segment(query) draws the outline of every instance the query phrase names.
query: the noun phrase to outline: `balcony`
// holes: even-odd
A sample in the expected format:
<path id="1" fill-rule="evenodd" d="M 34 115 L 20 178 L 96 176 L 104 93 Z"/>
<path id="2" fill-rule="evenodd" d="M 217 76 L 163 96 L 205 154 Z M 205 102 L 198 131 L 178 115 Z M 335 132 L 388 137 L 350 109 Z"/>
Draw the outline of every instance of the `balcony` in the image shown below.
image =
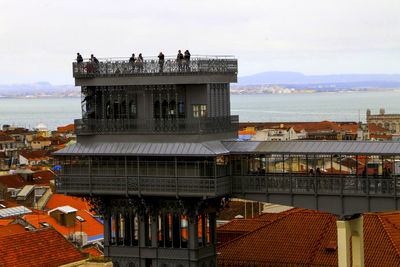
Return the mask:
<path id="1" fill-rule="evenodd" d="M 229 117 L 206 118 L 195 118 L 191 119 L 181 118 L 157 119 L 81 119 L 75 120 L 75 134 L 80 135 L 117 134 L 202 134 L 228 132 L 235 132 L 238 128 L 238 116 L 227 116 Z"/>
<path id="2" fill-rule="evenodd" d="M 175 57 L 166 57 L 162 65 L 157 58 L 145 58 L 143 62 L 130 63 L 128 59 L 113 58 L 109 59 L 100 59 L 99 63 L 93 63 L 87 60 L 79 64 L 75 62 L 73 64 L 73 77 L 77 79 L 85 78 L 104 77 L 120 77 L 143 76 L 187 75 L 200 74 L 237 74 L 238 68 L 237 59 L 231 56 L 192 56 L 189 62 L 184 61 L 178 62 Z"/>
<path id="3" fill-rule="evenodd" d="M 114 176 L 106 177 L 75 176 L 61 175 L 56 178 L 56 191 L 59 193 L 67 193 L 73 195 L 85 195 L 89 194 L 102 195 L 137 195 L 160 196 L 201 197 L 215 197 L 230 194 L 231 186 L 231 177 L 212 178 L 184 177 L 118 177 Z"/>

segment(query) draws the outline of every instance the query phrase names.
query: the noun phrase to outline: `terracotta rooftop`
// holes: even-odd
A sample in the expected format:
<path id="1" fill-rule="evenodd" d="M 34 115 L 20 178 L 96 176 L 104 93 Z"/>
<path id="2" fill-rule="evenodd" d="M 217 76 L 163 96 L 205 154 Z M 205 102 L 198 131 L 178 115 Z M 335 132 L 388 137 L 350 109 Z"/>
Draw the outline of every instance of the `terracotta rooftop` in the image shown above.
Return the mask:
<path id="1" fill-rule="evenodd" d="M 0 262 L 0 266 L 59 266 L 65 264 L 84 260 L 84 256 L 71 244 L 62 236 L 53 229 L 41 229 L 34 231 L 26 231 L 22 233 L 17 233 L 8 235 L 0 236 L 0 249 L 1 253 Z"/>
<path id="2" fill-rule="evenodd" d="M 29 160 L 37 160 L 50 159 L 51 157 L 51 153 L 47 150 L 20 150 L 19 153 L 20 155 Z"/>
<path id="3" fill-rule="evenodd" d="M 0 142 L 11 142 L 15 141 L 15 139 L 7 134 L 5 133 L 0 131 Z"/>
<path id="4" fill-rule="evenodd" d="M 217 215 L 217 219 L 220 220 L 233 220 L 237 215 L 241 215 L 247 218 L 251 218 L 253 216 L 255 217 L 259 215 L 259 211 L 263 210 L 262 209 L 262 204 L 257 202 L 253 202 L 234 201 L 230 201 L 227 206 L 220 210 L 220 211 Z"/>
<path id="5" fill-rule="evenodd" d="M 83 199 L 78 197 L 68 196 L 60 194 L 52 194 L 45 206 L 44 209 L 46 210 L 50 210 L 63 206 L 68 205 L 76 209 L 81 210 L 85 210 L 89 212 L 94 215 L 94 212 L 90 212 L 91 207 L 90 206 L 88 202 Z"/>
<path id="6" fill-rule="evenodd" d="M 25 227 L 19 224 L 10 224 L 12 225 L 4 226 L 0 226 L 0 237 L 7 236 L 14 234 L 17 234 L 26 232 Z"/>
<path id="7" fill-rule="evenodd" d="M 332 240 L 336 240 L 336 217 L 330 214 L 299 209 L 295 209 L 286 212 L 283 216 L 266 223 L 263 227 L 243 235 L 220 246 L 218 250 L 220 254 L 219 259 L 219 263 L 233 264 L 245 261 L 255 264 L 270 263 L 293 263 L 316 264 L 337 264 L 337 255 L 331 252 L 327 252 L 325 248 L 328 243 Z"/>
<path id="8" fill-rule="evenodd" d="M 8 187 L 9 188 L 20 188 L 24 187 L 25 183 L 24 179 L 19 175 L 17 174 L 13 174 L 9 175 L 1 175 L 0 178 L 0 183 Z"/>
<path id="9" fill-rule="evenodd" d="M 293 209 L 285 212 L 281 216 L 266 222 L 263 226 L 251 231 L 254 222 L 244 228 L 251 230 L 219 246 L 219 266 L 231 265 L 238 266 L 252 266 L 288 264 L 290 265 L 304 263 L 311 266 L 320 264 L 330 266 L 337 266 L 337 230 L 336 225 L 337 217 L 327 213 L 301 209 Z M 364 228 L 365 266 L 400 266 L 400 212 L 390 212 L 386 213 L 364 213 Z M 251 220 L 242 220 L 243 223 L 262 219 L 263 215 Z M 229 224 L 225 227 L 229 229 Z"/>
<path id="10" fill-rule="evenodd" d="M 70 124 L 64 127 L 57 127 L 57 132 L 65 132 L 72 131 L 73 133 L 74 129 L 74 124 Z"/>
<path id="11" fill-rule="evenodd" d="M 18 174 L 4 175 L 0 176 L 0 183 L 8 187 L 9 188 L 22 188 L 26 185 L 34 185 L 51 186 L 50 181 L 55 179 L 54 178 L 54 173 L 48 170 L 40 170 L 42 171 L 37 171 L 32 174 L 33 180 L 34 181 L 26 181 Z"/>
<path id="12" fill-rule="evenodd" d="M 104 233 L 103 224 L 86 211 L 84 210 L 79 210 L 75 213 L 86 221 L 81 222 L 76 219 L 75 226 L 67 227 L 59 224 L 55 218 L 50 215 L 46 214 L 34 215 L 30 214 L 22 216 L 22 218 L 34 226 L 34 227 L 39 228 L 45 227 L 42 223 L 47 223 L 49 224 L 60 233 L 66 237 L 69 233 L 81 232 L 85 232 L 88 236 L 88 238 L 101 235 Z"/>
<path id="13" fill-rule="evenodd" d="M 8 134 L 10 135 L 17 134 L 22 134 L 31 132 L 27 129 L 23 128 L 16 128 L 16 129 L 4 131 Z"/>
<path id="14" fill-rule="evenodd" d="M 89 257 L 102 257 L 104 256 L 102 252 L 97 249 L 93 247 L 88 247 L 90 248 L 87 248 L 81 251 L 82 253 L 86 253 L 89 254 Z"/>

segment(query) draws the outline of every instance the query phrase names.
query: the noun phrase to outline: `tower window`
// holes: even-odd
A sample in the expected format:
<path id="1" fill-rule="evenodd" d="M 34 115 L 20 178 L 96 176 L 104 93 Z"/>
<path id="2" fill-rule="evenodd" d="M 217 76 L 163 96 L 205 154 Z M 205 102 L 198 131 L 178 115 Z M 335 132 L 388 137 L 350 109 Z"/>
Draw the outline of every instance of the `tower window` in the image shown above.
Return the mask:
<path id="1" fill-rule="evenodd" d="M 205 105 L 193 105 L 193 116 L 194 118 L 198 118 L 200 117 L 202 118 L 207 117 L 207 106 Z"/>

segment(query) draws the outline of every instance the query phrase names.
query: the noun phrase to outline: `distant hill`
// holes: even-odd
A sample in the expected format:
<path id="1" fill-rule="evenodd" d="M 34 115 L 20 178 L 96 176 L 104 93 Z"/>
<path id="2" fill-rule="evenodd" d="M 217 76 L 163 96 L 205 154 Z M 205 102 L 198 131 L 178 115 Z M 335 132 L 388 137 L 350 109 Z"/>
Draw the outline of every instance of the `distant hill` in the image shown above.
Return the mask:
<path id="1" fill-rule="evenodd" d="M 286 72 L 273 71 L 269 72 L 265 72 L 259 73 L 253 75 L 238 77 L 238 85 L 266 84 L 323 84 L 334 83 L 332 84 L 341 83 L 374 83 L 374 84 L 378 82 L 398 84 L 400 83 L 400 74 L 348 74 L 326 75 L 305 75 L 299 72 Z"/>
<path id="2" fill-rule="evenodd" d="M 0 84 L 0 93 L 12 93 L 25 92 L 23 93 L 30 92 L 48 92 L 56 90 L 65 89 L 72 89 L 76 87 L 73 85 L 53 85 L 48 82 L 36 82 L 36 83 L 14 84 Z"/>
<path id="3" fill-rule="evenodd" d="M 16 97 L 80 97 L 80 88 L 73 85 L 53 85 L 47 82 L 35 82 L 37 83 L 15 84 L 0 84 L 0 97 L 7 97 L 11 98 Z"/>

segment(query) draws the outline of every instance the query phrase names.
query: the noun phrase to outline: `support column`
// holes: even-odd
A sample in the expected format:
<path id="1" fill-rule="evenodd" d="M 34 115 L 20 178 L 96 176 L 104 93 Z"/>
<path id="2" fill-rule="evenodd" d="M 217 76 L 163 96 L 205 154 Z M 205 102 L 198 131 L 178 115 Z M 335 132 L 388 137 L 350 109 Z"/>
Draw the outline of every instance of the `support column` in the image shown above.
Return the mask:
<path id="1" fill-rule="evenodd" d="M 107 212 L 104 217 L 104 246 L 105 246 L 104 250 L 104 254 L 105 256 L 109 256 L 108 249 L 109 245 L 110 247 L 111 231 L 112 231 L 111 224 L 111 220 L 110 218 L 111 216 L 112 215 Z"/>
<path id="2" fill-rule="evenodd" d="M 139 230 L 138 228 L 139 234 L 139 247 L 146 247 L 146 240 L 145 221 L 146 215 L 140 215 L 139 218 Z"/>
<path id="3" fill-rule="evenodd" d="M 217 240 L 216 223 L 216 213 L 214 212 L 209 214 L 209 220 L 210 226 L 209 224 L 210 230 L 210 242 L 212 245 L 216 245 L 217 244 Z"/>
<path id="4" fill-rule="evenodd" d="M 198 220 L 197 216 L 190 216 L 192 217 L 188 217 L 188 243 L 189 249 L 190 249 L 194 250 L 198 248 Z"/>
<path id="5" fill-rule="evenodd" d="M 339 267 L 351 267 L 350 262 L 351 253 L 350 250 L 350 238 L 351 236 L 352 258 L 353 267 L 364 267 L 364 253 L 363 230 L 363 218 L 361 215 L 359 218 L 342 221 L 337 221 L 338 245 L 338 261 Z"/>
<path id="6" fill-rule="evenodd" d="M 158 216 L 156 215 L 152 215 L 151 218 L 151 246 L 154 247 L 158 247 Z"/>

